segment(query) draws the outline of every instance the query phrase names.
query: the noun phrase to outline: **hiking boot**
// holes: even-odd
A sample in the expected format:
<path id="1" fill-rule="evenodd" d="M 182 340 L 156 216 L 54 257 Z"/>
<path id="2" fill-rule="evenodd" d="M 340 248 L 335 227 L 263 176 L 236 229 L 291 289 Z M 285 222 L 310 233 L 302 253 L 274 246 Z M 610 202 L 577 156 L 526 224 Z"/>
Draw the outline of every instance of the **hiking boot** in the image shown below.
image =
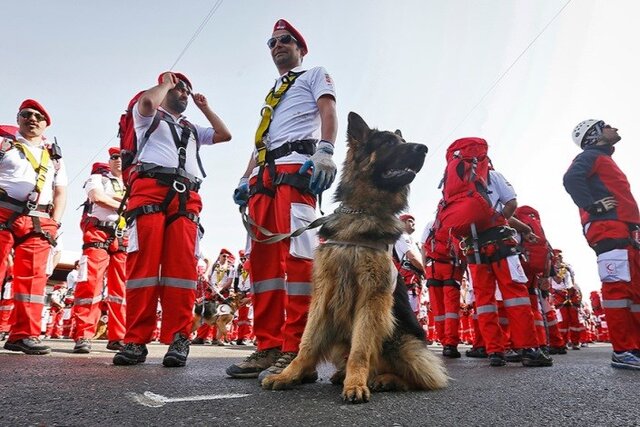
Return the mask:
<path id="1" fill-rule="evenodd" d="M 91 344 L 90 340 L 86 339 L 80 339 L 76 341 L 73 351 L 73 353 L 78 353 L 87 354 L 91 352 Z"/>
<path id="2" fill-rule="evenodd" d="M 497 353 L 492 353 L 488 355 L 490 366 L 495 367 L 505 366 L 506 365 L 506 361 L 504 355 L 504 353 L 496 352 Z"/>
<path id="3" fill-rule="evenodd" d="M 475 358 L 487 358 L 488 356 L 485 347 L 476 347 L 478 348 L 473 348 L 466 351 L 465 353 L 466 357 Z"/>
<path id="4" fill-rule="evenodd" d="M 243 339 L 239 339 L 237 340 L 236 341 L 236 345 L 242 346 L 246 346 L 247 344 Z"/>
<path id="5" fill-rule="evenodd" d="M 141 344 L 127 343 L 124 347 L 115 354 L 113 360 L 113 364 L 121 366 L 130 365 L 134 365 L 140 363 L 144 363 L 148 354 L 148 351 L 145 344 Z"/>
<path id="6" fill-rule="evenodd" d="M 461 357 L 461 353 L 457 350 L 457 346 L 449 345 L 445 345 L 442 352 L 443 357 L 452 358 L 459 358 Z"/>
<path id="7" fill-rule="evenodd" d="M 9 332 L 0 332 L 0 341 L 3 341 L 7 339 L 8 333 Z"/>
<path id="8" fill-rule="evenodd" d="M 293 360 L 297 356 L 297 352 L 284 352 L 273 365 L 266 369 L 261 372 L 258 377 L 259 383 L 261 384 L 264 378 L 273 375 L 280 374 Z M 301 381 L 303 383 L 312 383 L 318 380 L 318 374 L 315 369 L 313 372 L 304 376 Z"/>
<path id="9" fill-rule="evenodd" d="M 546 355 L 549 356 L 550 352 L 550 350 L 548 346 L 544 345 L 539 347 L 539 350 Z"/>
<path id="10" fill-rule="evenodd" d="M 522 357 L 520 351 L 511 349 L 505 353 L 505 360 L 510 363 L 519 363 L 522 361 Z"/>
<path id="11" fill-rule="evenodd" d="M 235 378 L 257 378 L 262 371 L 270 367 L 277 361 L 281 354 L 280 350 L 277 348 L 273 348 L 259 351 L 257 350 L 250 355 L 243 361 L 237 364 L 232 365 L 225 370 L 228 376 Z"/>
<path id="12" fill-rule="evenodd" d="M 124 347 L 124 343 L 121 341 L 109 341 L 106 346 L 107 349 L 112 350 L 120 351 Z"/>
<path id="13" fill-rule="evenodd" d="M 189 353 L 189 347 L 190 343 L 189 339 L 180 333 L 176 333 L 174 336 L 174 339 L 163 359 L 162 364 L 166 367 L 182 367 L 186 365 L 186 361 Z"/>
<path id="14" fill-rule="evenodd" d="M 564 347 L 550 347 L 549 350 L 549 354 L 554 355 L 558 354 L 562 355 L 567 354 L 566 348 Z"/>
<path id="15" fill-rule="evenodd" d="M 4 349 L 12 351 L 21 351 L 26 354 L 33 355 L 42 355 L 51 353 L 51 348 L 43 344 L 38 337 L 28 337 L 22 339 L 10 342 L 11 341 L 6 341 L 4 345 Z"/>
<path id="16" fill-rule="evenodd" d="M 571 349 L 574 350 L 580 350 L 580 348 L 579 344 L 576 343 L 572 343 L 571 345 Z"/>
<path id="17" fill-rule="evenodd" d="M 611 366 L 615 368 L 624 369 L 640 370 L 640 357 L 637 351 L 627 351 L 623 352 L 612 352 L 612 358 Z"/>
<path id="18" fill-rule="evenodd" d="M 205 340 L 203 338 L 197 337 L 191 341 L 192 346 L 193 345 L 203 345 L 205 344 Z"/>
<path id="19" fill-rule="evenodd" d="M 538 367 L 553 366 L 553 359 L 549 356 L 545 354 L 538 349 L 531 348 L 522 350 L 522 365 L 530 367 Z"/>

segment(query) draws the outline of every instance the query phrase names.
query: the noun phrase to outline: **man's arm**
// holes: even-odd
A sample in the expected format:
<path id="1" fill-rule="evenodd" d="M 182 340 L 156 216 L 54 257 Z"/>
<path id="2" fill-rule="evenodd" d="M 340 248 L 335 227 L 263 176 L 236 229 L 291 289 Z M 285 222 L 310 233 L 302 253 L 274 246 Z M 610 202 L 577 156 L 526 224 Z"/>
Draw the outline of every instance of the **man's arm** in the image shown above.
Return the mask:
<path id="1" fill-rule="evenodd" d="M 405 255 L 407 259 L 411 264 L 412 265 L 420 271 L 424 273 L 424 266 L 420 257 L 417 250 L 411 249 L 409 249 L 406 253 Z"/>
<path id="2" fill-rule="evenodd" d="M 138 105 L 138 110 L 141 115 L 145 117 L 150 117 L 154 115 L 158 107 L 159 107 L 166 96 L 169 90 L 173 89 L 179 81 L 177 77 L 172 73 L 168 72 L 163 74 L 162 79 L 162 83 L 151 88 L 144 93 L 139 100 Z"/>
<path id="3" fill-rule="evenodd" d="M 65 208 L 66 208 L 67 196 L 66 186 L 54 186 L 53 203 L 53 207 L 51 215 L 51 218 L 55 221 L 59 223 L 63 215 Z"/>
<path id="4" fill-rule="evenodd" d="M 213 143 L 218 143 L 231 140 L 232 136 L 229 130 L 225 124 L 215 112 L 209 107 L 208 102 L 205 96 L 201 94 L 194 94 L 192 97 L 196 106 L 200 109 L 210 123 L 214 130 Z"/>
<path id="5" fill-rule="evenodd" d="M 336 103 L 335 98 L 331 95 L 323 95 L 316 101 L 321 119 L 321 139 L 328 142 L 335 144 L 337 134 L 338 120 L 337 122 Z"/>
<path id="6" fill-rule="evenodd" d="M 118 209 L 120 206 L 120 202 L 104 193 L 103 191 L 98 188 L 93 188 L 95 189 L 90 190 L 88 194 L 89 200 L 93 203 L 105 208 Z"/>

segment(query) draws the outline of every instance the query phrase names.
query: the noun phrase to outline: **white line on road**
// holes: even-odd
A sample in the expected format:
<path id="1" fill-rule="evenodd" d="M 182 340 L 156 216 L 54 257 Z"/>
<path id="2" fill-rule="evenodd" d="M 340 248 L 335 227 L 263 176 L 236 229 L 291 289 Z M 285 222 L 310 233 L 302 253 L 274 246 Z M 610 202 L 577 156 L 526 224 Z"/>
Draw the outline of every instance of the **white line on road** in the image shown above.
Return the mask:
<path id="1" fill-rule="evenodd" d="M 210 400 L 228 399 L 239 398 L 250 396 L 250 394 L 227 394 L 207 395 L 172 398 L 167 397 L 147 391 L 143 393 L 127 393 L 127 396 L 136 403 L 149 407 L 163 407 L 166 403 L 177 402 Z"/>

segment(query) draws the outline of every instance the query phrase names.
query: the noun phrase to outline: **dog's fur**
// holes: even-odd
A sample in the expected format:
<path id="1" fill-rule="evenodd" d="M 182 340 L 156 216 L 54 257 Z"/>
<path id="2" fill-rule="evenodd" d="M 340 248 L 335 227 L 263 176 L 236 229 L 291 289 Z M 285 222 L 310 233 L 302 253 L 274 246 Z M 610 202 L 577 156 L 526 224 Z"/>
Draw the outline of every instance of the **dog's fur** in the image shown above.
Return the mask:
<path id="1" fill-rule="evenodd" d="M 360 116 L 350 112 L 348 130 L 348 150 L 336 196 L 342 205 L 321 228 L 320 235 L 328 241 L 316 250 L 313 271 L 313 292 L 308 319 L 297 358 L 280 374 L 266 377 L 261 383 L 264 389 L 285 389 L 300 383 L 314 371 L 319 362 L 329 359 L 338 369 L 330 381 L 343 385 L 342 399 L 356 404 L 370 400 L 370 391 L 439 389 L 446 386 L 449 379 L 440 359 L 427 349 L 424 331 L 410 308 L 406 288 L 393 265 L 390 250 L 384 250 L 396 242 L 404 229 L 396 215 L 406 207 L 410 183 L 423 165 L 427 149 L 424 145 L 404 142 L 400 133 L 371 130 Z"/>
<path id="2" fill-rule="evenodd" d="M 194 316 L 192 328 L 192 332 L 195 332 L 202 323 L 206 323 L 207 325 L 216 327 L 216 340 L 221 343 L 225 342 L 229 342 L 227 330 L 227 327 L 233 320 L 235 313 L 240 306 L 246 302 L 240 293 L 232 295 L 222 303 L 229 306 L 231 311 L 227 314 L 218 314 L 218 308 L 221 304 L 211 301 L 206 301 L 201 304 L 196 304 L 194 311 Z"/>

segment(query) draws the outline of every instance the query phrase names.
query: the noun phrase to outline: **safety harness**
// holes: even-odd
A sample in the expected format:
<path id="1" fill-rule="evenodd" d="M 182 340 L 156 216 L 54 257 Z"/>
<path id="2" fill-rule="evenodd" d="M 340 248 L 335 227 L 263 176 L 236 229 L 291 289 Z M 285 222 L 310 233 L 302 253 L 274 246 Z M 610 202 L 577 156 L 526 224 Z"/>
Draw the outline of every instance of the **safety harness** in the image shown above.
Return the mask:
<path id="1" fill-rule="evenodd" d="M 166 218 L 165 227 L 180 217 L 185 217 L 197 224 L 201 231 L 203 231 L 199 221 L 199 215 L 186 211 L 186 205 L 189 198 L 190 191 L 199 191 L 202 180 L 194 175 L 190 174 L 185 170 L 187 147 L 190 136 L 194 135 L 196 142 L 196 154 L 198 165 L 203 176 L 206 177 L 199 153 L 200 145 L 198 141 L 197 130 L 191 123 L 184 119 L 176 123 L 169 114 L 159 110 L 156 115 L 168 124 L 178 153 L 178 164 L 177 168 L 164 167 L 149 163 L 140 163 L 134 167 L 139 178 L 153 178 L 161 185 L 170 187 L 163 201 L 159 204 L 144 205 L 126 212 L 124 216 L 129 224 L 140 215 L 166 212 L 171 201 L 177 196 L 179 201 L 178 212 Z M 118 212 L 122 216 L 130 191 L 131 185 L 129 185 Z M 182 128 L 182 135 L 178 136 L 177 127 Z M 148 138 L 141 142 L 140 153 L 144 144 Z"/>
<path id="2" fill-rule="evenodd" d="M 268 170 L 274 186 L 286 184 L 304 191 L 309 191 L 309 176 L 296 173 L 280 173 L 276 175 L 275 160 L 295 152 L 302 154 L 312 155 L 315 151 L 317 141 L 312 139 L 300 140 L 288 142 L 273 150 L 268 151 L 266 142 L 268 130 L 272 121 L 274 112 L 285 93 L 291 88 L 299 76 L 306 71 L 297 72 L 289 71 L 282 79 L 282 83 L 277 90 L 275 85 L 266 96 L 264 105 L 261 110 L 261 119 L 255 135 L 255 145 L 257 152 L 257 166 L 259 167 L 256 185 L 251 187 L 250 196 L 258 193 L 265 194 L 271 197 L 275 197 L 275 191 L 264 187 L 263 177 L 264 169 Z"/>
<path id="3" fill-rule="evenodd" d="M 625 249 L 631 246 L 636 249 L 640 249 L 640 225 L 636 224 L 628 224 L 629 232 L 629 237 L 625 238 L 611 238 L 603 239 L 591 245 L 597 256 L 598 255 L 616 249 Z"/>
<path id="4" fill-rule="evenodd" d="M 513 255 L 519 255 L 521 251 L 516 238 L 516 232 L 513 228 L 506 226 L 497 226 L 476 234 L 477 236 L 469 236 L 460 241 L 460 247 L 467 258 L 467 262 L 471 264 L 487 264 L 501 260 Z"/>
<path id="5" fill-rule="evenodd" d="M 4 223 L 0 223 L 0 230 L 7 230 L 13 234 L 12 227 L 17 218 L 24 215 L 31 216 L 34 230 L 20 237 L 14 236 L 14 245 L 18 245 L 30 238 L 36 236 L 42 237 L 53 246 L 57 244 L 56 239 L 49 233 L 42 230 L 40 218 L 50 218 L 50 213 L 53 207 L 53 204 L 42 205 L 38 203 L 42 191 L 46 180 L 46 175 L 48 171 L 48 165 L 51 160 L 55 161 L 61 158 L 61 153 L 56 143 L 53 148 L 45 147 L 42 151 L 41 157 L 39 161 L 35 158 L 31 152 L 23 143 L 11 140 L 7 149 L 3 150 L 3 156 L 11 148 L 15 148 L 21 152 L 29 162 L 37 175 L 34 189 L 28 196 L 26 201 L 21 201 L 9 196 L 5 190 L 0 189 L 0 207 L 8 209 L 14 212 Z"/>

